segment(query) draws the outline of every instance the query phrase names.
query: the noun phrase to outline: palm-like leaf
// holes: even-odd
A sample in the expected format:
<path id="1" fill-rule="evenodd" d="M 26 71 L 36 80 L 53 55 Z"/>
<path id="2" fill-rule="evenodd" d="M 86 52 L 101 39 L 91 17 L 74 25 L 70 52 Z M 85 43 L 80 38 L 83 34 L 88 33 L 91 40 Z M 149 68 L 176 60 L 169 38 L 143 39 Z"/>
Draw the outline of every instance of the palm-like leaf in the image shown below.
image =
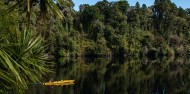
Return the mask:
<path id="1" fill-rule="evenodd" d="M 48 72 L 48 70 L 46 68 L 45 60 L 47 60 L 47 56 L 44 52 L 43 42 L 43 38 L 39 36 L 36 36 L 35 38 L 34 34 L 31 33 L 33 32 L 22 31 L 24 32 L 16 32 L 10 33 L 6 39 L 2 39 L 4 40 L 4 45 L 1 45 L 0 54 L 0 80 L 4 82 L 7 85 L 13 85 L 13 86 L 18 83 L 25 87 L 28 80 L 29 81 L 35 82 L 37 81 L 41 78 L 44 73 Z M 0 84 L 0 87 L 4 87 L 3 84 Z"/>
<path id="2" fill-rule="evenodd" d="M 10 69 L 11 71 L 20 82 L 22 82 L 21 79 L 21 78 L 18 72 L 15 68 L 14 65 L 17 63 L 13 60 L 12 59 L 4 50 L 0 50 L 0 61 L 1 59 L 0 63 L 1 61 L 6 69 Z"/>

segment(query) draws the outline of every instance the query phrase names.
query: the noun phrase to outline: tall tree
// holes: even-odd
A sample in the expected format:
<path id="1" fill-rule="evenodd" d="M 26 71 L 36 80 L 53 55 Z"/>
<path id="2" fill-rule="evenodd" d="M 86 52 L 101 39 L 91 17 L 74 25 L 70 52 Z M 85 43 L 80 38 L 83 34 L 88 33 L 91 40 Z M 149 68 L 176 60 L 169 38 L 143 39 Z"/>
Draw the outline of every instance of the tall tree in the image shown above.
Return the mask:
<path id="1" fill-rule="evenodd" d="M 103 17 L 100 12 L 100 9 L 96 6 L 89 6 L 85 7 L 85 8 L 81 13 L 81 17 L 80 18 L 83 25 L 84 26 L 86 27 L 82 28 L 87 31 L 88 31 L 92 22 L 98 19 L 101 21 L 103 18 Z"/>
<path id="2" fill-rule="evenodd" d="M 136 2 L 135 7 L 137 13 L 140 14 L 140 9 L 141 11 L 140 6 L 139 2 Z"/>
<path id="3" fill-rule="evenodd" d="M 187 8 L 186 10 L 190 16 L 190 8 Z"/>
<path id="4" fill-rule="evenodd" d="M 163 34 L 166 29 L 164 28 L 168 26 L 165 25 L 166 22 L 164 21 L 169 21 L 169 20 L 171 16 L 170 12 L 171 8 L 170 10 L 172 4 L 170 0 L 155 0 L 153 8 L 153 16 L 155 29 L 159 32 Z M 168 25 L 168 22 L 167 23 Z"/>
<path id="5" fill-rule="evenodd" d="M 123 14 L 127 14 L 127 12 L 129 8 L 129 3 L 125 0 L 121 0 L 119 1 L 114 3 L 114 6 L 118 8 L 120 12 L 121 11 Z"/>
<path id="6" fill-rule="evenodd" d="M 102 0 L 104 1 L 100 1 L 95 4 L 100 10 L 102 16 L 103 14 L 104 18 L 102 21 L 105 22 L 106 19 L 109 14 L 108 15 L 109 11 L 110 3 L 106 0 Z"/>
<path id="7" fill-rule="evenodd" d="M 179 7 L 178 12 L 178 16 L 184 18 L 188 15 L 188 12 L 181 7 Z"/>
<path id="8" fill-rule="evenodd" d="M 128 19 L 127 19 L 130 25 L 134 28 L 139 28 L 140 24 L 139 14 L 137 13 L 136 12 L 133 8 L 132 10 L 128 12 L 128 16 L 127 14 Z"/>
<path id="9" fill-rule="evenodd" d="M 139 18 L 140 18 L 140 28 L 144 30 L 148 30 L 148 22 L 149 20 L 148 9 L 146 5 L 147 4 L 143 4 L 141 10 L 142 13 L 141 14 Z"/>

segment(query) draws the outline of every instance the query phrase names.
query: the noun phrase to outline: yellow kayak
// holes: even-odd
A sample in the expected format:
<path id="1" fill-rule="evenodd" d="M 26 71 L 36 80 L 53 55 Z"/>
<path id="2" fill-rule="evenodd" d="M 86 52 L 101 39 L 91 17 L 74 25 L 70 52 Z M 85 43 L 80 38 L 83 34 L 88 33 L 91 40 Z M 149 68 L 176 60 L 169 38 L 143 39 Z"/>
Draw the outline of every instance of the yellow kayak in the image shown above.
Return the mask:
<path id="1" fill-rule="evenodd" d="M 69 85 L 73 85 L 74 84 L 74 80 L 62 80 L 60 81 L 52 81 L 44 83 L 43 84 L 43 85 L 48 86 L 58 86 Z"/>

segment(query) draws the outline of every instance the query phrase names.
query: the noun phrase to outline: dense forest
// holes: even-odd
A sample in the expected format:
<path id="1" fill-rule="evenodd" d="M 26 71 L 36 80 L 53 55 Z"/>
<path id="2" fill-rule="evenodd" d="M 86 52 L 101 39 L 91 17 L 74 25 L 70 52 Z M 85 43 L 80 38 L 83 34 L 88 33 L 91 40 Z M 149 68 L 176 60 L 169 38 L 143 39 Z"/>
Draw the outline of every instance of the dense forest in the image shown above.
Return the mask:
<path id="1" fill-rule="evenodd" d="M 62 22 L 60 22 L 59 27 L 55 28 L 50 27 L 48 31 L 53 31 L 57 37 L 53 43 L 55 44 L 52 48 L 48 49 L 51 50 L 53 54 L 59 57 L 62 56 L 70 56 L 74 57 L 81 56 L 115 56 L 124 57 L 131 56 L 138 57 L 147 56 L 153 58 L 158 56 L 162 57 L 165 56 L 172 57 L 179 56 L 183 56 L 189 54 L 190 47 L 189 44 L 190 18 L 190 9 L 185 9 L 178 7 L 173 3 L 169 0 L 156 0 L 152 6 L 148 7 L 144 4 L 141 6 L 138 1 L 135 6 L 130 6 L 126 0 L 122 0 L 114 2 L 109 2 L 106 0 L 97 2 L 95 5 L 91 5 L 86 4 L 80 5 L 80 8 L 78 12 L 73 10 L 73 2 L 67 9 L 62 10 L 64 14 L 66 19 Z M 58 24 L 57 22 L 53 24 Z"/>
<path id="2" fill-rule="evenodd" d="M 6 88 L 4 89 L 16 91 L 4 86 L 14 85 L 22 83 L 26 87 L 27 82 L 32 81 L 34 82 L 39 80 L 45 72 L 50 71 L 46 69 L 48 60 L 57 62 L 61 61 L 61 57 L 70 57 L 74 58 L 81 57 L 120 57 L 124 58 L 131 57 L 137 58 L 146 57 L 152 58 L 161 57 L 159 58 L 166 57 L 173 58 L 177 56 L 180 57 L 187 57 L 190 53 L 190 8 L 184 9 L 181 7 L 177 7 L 171 0 L 156 0 L 152 6 L 146 6 L 146 4 L 140 5 L 138 1 L 135 6 L 130 6 L 127 0 L 123 0 L 111 2 L 104 0 L 97 2 L 95 5 L 81 4 L 78 11 L 73 10 L 74 4 L 71 0 L 59 0 L 55 1 L 47 0 L 0 0 L 0 74 L 0 80 L 4 83 L 0 84 L 0 88 Z M 4 92 L 1 89 L 0 92 Z"/>

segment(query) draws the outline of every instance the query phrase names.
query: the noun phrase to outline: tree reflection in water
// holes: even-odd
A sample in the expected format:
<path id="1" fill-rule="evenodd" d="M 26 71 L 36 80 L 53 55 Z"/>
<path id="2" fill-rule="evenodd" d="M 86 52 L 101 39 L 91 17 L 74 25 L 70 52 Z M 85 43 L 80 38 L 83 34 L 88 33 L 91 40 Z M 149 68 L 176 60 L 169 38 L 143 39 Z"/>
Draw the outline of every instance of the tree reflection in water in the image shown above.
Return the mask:
<path id="1" fill-rule="evenodd" d="M 148 60 L 147 58 L 137 59 L 120 59 L 100 58 L 89 59 L 77 59 L 67 60 L 63 62 L 59 63 L 59 66 L 55 74 L 51 75 L 55 80 L 68 79 L 74 79 L 76 82 L 76 84 L 72 86 L 54 87 L 45 87 L 37 85 L 33 85 L 29 86 L 29 88 L 26 93 L 29 94 L 180 94 L 188 94 L 190 90 L 190 68 L 189 61 L 185 61 L 185 60 L 180 58 L 172 60 L 163 59 L 153 60 Z"/>

